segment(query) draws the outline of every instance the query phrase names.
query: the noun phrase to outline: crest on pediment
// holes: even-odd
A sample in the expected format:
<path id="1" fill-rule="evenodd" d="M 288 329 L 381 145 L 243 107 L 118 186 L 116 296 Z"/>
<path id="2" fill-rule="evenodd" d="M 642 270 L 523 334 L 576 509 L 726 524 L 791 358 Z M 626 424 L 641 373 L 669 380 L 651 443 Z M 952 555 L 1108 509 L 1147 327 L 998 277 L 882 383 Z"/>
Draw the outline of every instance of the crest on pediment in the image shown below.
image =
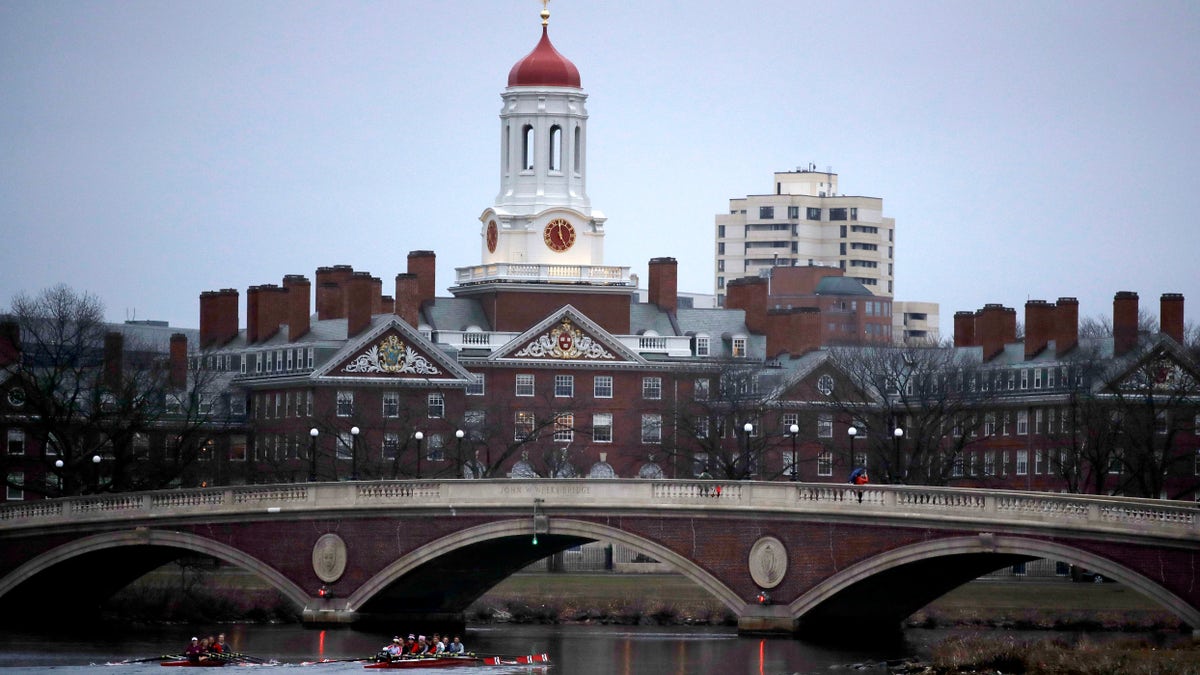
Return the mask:
<path id="1" fill-rule="evenodd" d="M 437 375 L 442 373 L 441 369 L 395 334 L 389 334 L 377 343 L 372 345 L 342 367 L 340 372 L 353 373 L 409 374 L 418 375 Z"/>
<path id="2" fill-rule="evenodd" d="M 560 322 L 513 354 L 514 357 L 560 359 L 615 360 L 615 355 L 595 340 L 578 329 L 568 316 L 563 316 Z"/>
<path id="3" fill-rule="evenodd" d="M 511 359 L 607 363 L 624 362 L 644 363 L 644 359 L 629 349 L 605 330 L 569 305 L 565 305 L 559 310 L 494 352 L 490 360 Z"/>
<path id="4" fill-rule="evenodd" d="M 373 329 L 352 339 L 320 368 L 313 372 L 313 376 L 319 378 L 385 378 L 423 383 L 435 380 L 441 383 L 456 380 L 467 382 L 474 381 L 474 376 L 424 336 L 399 320 L 377 321 Z"/>

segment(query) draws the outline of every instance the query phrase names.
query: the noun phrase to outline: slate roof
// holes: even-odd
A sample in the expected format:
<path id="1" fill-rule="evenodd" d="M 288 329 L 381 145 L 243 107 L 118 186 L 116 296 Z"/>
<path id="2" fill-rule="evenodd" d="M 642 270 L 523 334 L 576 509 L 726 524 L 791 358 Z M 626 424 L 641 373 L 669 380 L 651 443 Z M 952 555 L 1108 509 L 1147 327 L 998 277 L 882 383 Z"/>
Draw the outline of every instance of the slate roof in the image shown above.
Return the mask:
<path id="1" fill-rule="evenodd" d="M 874 294 L 860 282 L 853 278 L 837 276 L 826 276 L 821 279 L 816 286 L 814 292 L 817 295 L 873 296 Z"/>
<path id="2" fill-rule="evenodd" d="M 433 330 L 463 331 L 472 326 L 477 326 L 483 331 L 492 331 L 491 325 L 477 300 L 468 298 L 436 298 L 431 302 L 425 304 L 422 308 L 421 317 Z"/>

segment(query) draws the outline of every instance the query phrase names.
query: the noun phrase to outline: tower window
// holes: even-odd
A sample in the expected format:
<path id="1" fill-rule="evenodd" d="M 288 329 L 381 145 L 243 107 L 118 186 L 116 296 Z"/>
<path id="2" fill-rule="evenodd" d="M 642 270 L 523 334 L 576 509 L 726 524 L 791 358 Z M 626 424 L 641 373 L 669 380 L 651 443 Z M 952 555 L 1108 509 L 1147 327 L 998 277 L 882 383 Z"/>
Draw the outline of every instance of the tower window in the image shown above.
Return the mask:
<path id="1" fill-rule="evenodd" d="M 573 167 L 574 172 L 577 174 L 581 172 L 582 139 L 581 137 L 582 133 L 580 127 L 576 126 L 574 130 Z"/>
<path id="2" fill-rule="evenodd" d="M 554 171 L 562 171 L 562 128 L 558 125 L 553 125 L 550 131 L 549 156 L 549 170 Z"/>
<path id="3" fill-rule="evenodd" d="M 532 125 L 524 125 L 523 130 L 523 170 L 532 170 L 534 166 L 535 137 Z"/>

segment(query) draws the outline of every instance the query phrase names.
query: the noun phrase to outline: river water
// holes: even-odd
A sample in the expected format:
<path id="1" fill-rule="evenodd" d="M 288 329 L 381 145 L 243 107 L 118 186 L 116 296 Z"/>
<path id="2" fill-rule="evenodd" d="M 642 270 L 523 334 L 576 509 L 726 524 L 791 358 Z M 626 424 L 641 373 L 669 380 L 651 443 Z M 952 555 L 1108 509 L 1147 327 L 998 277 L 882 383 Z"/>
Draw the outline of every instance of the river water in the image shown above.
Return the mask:
<path id="1" fill-rule="evenodd" d="M 689 627 L 488 625 L 469 627 L 464 638 L 467 649 L 482 655 L 548 653 L 550 666 L 483 666 L 404 670 L 411 673 L 502 675 L 509 673 L 652 675 L 829 673 L 834 667 L 893 659 L 922 653 L 924 646 L 945 636 L 939 631 L 909 631 L 901 638 L 883 641 L 864 634 L 848 645 L 832 646 L 792 639 L 739 637 L 733 628 Z M 0 632 L 0 666 L 5 672 L 69 673 L 163 673 L 156 660 L 143 663 L 119 663 L 179 652 L 197 632 L 196 627 L 178 626 L 128 629 L 110 626 L 91 634 L 11 631 Z M 360 658 L 373 655 L 392 635 L 348 629 L 319 630 L 293 625 L 226 625 L 205 628 L 200 635 L 224 632 L 233 650 L 274 663 L 238 669 L 234 672 L 259 672 L 336 674 L 365 672 L 360 662 L 340 662 L 303 665 L 311 661 Z"/>

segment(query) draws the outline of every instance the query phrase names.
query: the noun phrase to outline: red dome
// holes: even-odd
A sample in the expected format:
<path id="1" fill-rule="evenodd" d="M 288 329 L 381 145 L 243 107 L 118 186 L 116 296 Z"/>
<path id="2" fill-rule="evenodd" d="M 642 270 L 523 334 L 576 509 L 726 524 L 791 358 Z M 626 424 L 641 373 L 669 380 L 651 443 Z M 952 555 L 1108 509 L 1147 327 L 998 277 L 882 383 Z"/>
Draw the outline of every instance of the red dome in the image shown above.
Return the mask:
<path id="1" fill-rule="evenodd" d="M 580 75 L 575 65 L 556 50 L 548 38 L 547 26 L 543 25 L 543 33 L 540 41 L 532 51 L 513 66 L 508 77 L 508 86 L 556 86 L 580 88 Z"/>

